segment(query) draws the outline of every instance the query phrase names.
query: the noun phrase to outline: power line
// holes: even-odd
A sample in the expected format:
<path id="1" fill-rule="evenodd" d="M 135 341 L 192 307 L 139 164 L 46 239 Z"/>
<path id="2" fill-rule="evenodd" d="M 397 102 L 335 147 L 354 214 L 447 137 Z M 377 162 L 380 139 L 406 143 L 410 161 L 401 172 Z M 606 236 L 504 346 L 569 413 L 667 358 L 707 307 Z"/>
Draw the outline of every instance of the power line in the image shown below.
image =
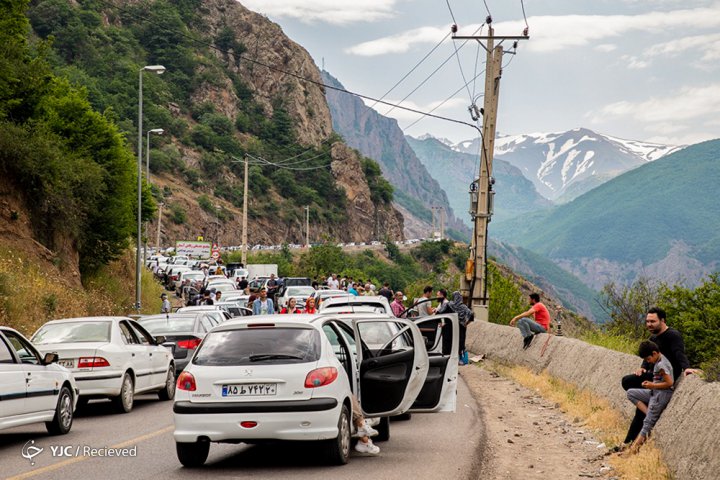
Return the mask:
<path id="1" fill-rule="evenodd" d="M 324 83 L 293 72 L 288 71 L 276 66 L 270 65 L 250 57 L 223 49 L 211 43 L 199 40 L 181 31 L 170 28 L 159 24 L 147 18 L 134 14 L 126 9 L 113 4 L 106 0 L 98 0 L 100 3 L 129 15 L 140 21 L 144 21 L 153 25 L 165 32 L 171 32 L 183 37 L 196 44 L 201 45 L 219 52 L 233 57 L 237 60 L 243 60 L 268 69 L 323 88 L 326 88 L 392 107 L 432 117 L 441 120 L 477 129 L 477 126 L 468 122 L 425 112 L 398 104 L 394 104 L 383 100 Z M 448 60 L 453 57 L 451 55 Z"/>
<path id="2" fill-rule="evenodd" d="M 450 12 L 450 14 L 454 24 L 457 25 L 457 21 L 456 20 L 450 4 L 449 0 L 446 0 L 447 5 Z"/>
<path id="3" fill-rule="evenodd" d="M 524 4 L 524 0 L 520 0 L 523 16 L 526 27 L 526 29 L 528 29 L 529 31 L 529 27 L 525 10 Z"/>
<path id="4" fill-rule="evenodd" d="M 435 75 L 438 71 L 452 59 L 455 54 L 467 44 L 470 40 L 465 40 L 459 48 L 456 48 L 455 52 L 450 54 L 439 66 L 416 87 L 409 93 L 397 104 L 391 104 L 393 108 L 391 108 L 383 114 L 386 116 L 396 108 L 399 108 L 411 111 L 413 110 L 406 107 L 399 105 L 403 102 L 413 94 Z M 482 25 L 472 33 L 474 35 L 484 27 Z M 461 122 L 467 125 L 471 125 L 466 122 Z M 472 128 L 476 128 L 474 124 Z"/>

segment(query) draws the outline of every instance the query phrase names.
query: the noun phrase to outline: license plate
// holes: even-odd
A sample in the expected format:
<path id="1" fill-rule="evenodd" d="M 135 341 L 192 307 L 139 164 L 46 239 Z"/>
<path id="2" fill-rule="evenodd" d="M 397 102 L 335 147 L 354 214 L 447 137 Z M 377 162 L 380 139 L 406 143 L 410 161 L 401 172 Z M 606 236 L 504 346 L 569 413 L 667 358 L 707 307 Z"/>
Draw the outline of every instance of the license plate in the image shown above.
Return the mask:
<path id="1" fill-rule="evenodd" d="M 225 397 L 248 396 L 256 396 L 275 395 L 277 384 L 241 384 L 237 385 L 222 385 L 222 396 Z"/>
<path id="2" fill-rule="evenodd" d="M 74 360 L 72 359 L 68 360 L 58 360 L 57 364 L 66 368 L 74 368 Z"/>

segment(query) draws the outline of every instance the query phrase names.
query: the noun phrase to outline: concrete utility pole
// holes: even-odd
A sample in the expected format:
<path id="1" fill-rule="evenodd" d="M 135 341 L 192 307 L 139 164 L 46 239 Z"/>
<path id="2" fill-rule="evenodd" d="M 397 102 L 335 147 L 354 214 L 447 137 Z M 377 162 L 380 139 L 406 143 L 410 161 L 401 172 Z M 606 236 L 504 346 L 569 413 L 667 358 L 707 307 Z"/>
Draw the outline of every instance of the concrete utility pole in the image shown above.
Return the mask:
<path id="1" fill-rule="evenodd" d="M 157 227 L 156 244 L 157 251 L 156 254 L 160 251 L 160 242 L 161 228 L 162 214 L 162 210 L 164 205 L 163 201 L 158 204 L 159 211 L 158 209 L 158 223 Z"/>
<path id="2" fill-rule="evenodd" d="M 440 238 L 442 241 L 445 237 L 444 232 L 445 212 L 444 208 L 440 207 Z"/>
<path id="3" fill-rule="evenodd" d="M 248 160 L 248 155 L 245 156 L 244 173 L 243 207 L 242 226 L 242 249 L 241 262 L 246 269 L 247 263 L 247 217 L 248 209 L 247 205 L 248 191 L 248 175 L 249 171 Z"/>
<path id="4" fill-rule="evenodd" d="M 480 42 L 487 40 L 485 48 L 487 54 L 484 105 L 481 113 L 483 117 L 480 174 L 471 188 L 471 196 L 477 195 L 473 198 L 474 209 L 471 213 L 473 217 L 474 233 L 470 249 L 470 258 L 466 267 L 466 275 L 462 280 L 461 289 L 465 298 L 469 297 L 471 306 L 478 320 L 488 321 L 489 299 L 487 293 L 487 232 L 493 209 L 492 166 L 496 128 L 500 81 L 502 73 L 502 59 L 504 51 L 502 45 L 495 46 L 495 40 L 513 40 L 528 39 L 527 30 L 520 36 L 495 36 L 493 27 L 489 18 L 487 36 L 453 36 L 453 39 L 474 39 Z"/>
<path id="5" fill-rule="evenodd" d="M 306 219 L 305 232 L 306 236 L 305 243 L 307 248 L 311 247 L 310 246 L 309 237 L 309 206 L 305 206 L 306 214 Z"/>

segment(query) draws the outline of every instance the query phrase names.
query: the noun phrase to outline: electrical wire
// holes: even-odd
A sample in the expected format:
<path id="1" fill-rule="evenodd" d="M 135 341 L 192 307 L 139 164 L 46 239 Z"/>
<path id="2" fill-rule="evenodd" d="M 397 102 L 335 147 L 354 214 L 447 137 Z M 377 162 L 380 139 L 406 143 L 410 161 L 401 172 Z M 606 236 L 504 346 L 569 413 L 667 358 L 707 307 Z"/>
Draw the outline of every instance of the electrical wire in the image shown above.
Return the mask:
<path id="1" fill-rule="evenodd" d="M 428 113 L 432 113 L 450 100 L 464 89 L 466 85 L 463 85 L 457 90 L 452 94 L 428 112 Z M 426 117 L 426 115 L 422 115 L 422 116 L 406 127 L 402 130 L 408 130 Z M 474 81 L 482 75 L 485 71 L 485 69 L 476 75 L 471 81 Z"/>
<path id="2" fill-rule="evenodd" d="M 491 13 L 486 0 L 483 0 L 483 2 L 485 6 L 488 16 L 492 17 Z"/>
<path id="3" fill-rule="evenodd" d="M 454 24 L 457 25 L 457 21 L 456 20 L 450 4 L 449 0 L 446 0 L 447 6 L 449 10 L 450 14 Z"/>
<path id="4" fill-rule="evenodd" d="M 137 20 L 146 22 L 165 32 L 171 32 L 183 37 L 196 44 L 201 45 L 224 54 L 231 56 L 237 60 L 242 60 L 288 76 L 320 87 L 329 89 L 388 106 L 432 117 L 441 120 L 477 129 L 477 126 L 462 120 L 432 114 L 416 109 L 389 102 L 376 98 L 331 85 L 326 84 L 323 82 L 309 78 L 297 73 L 288 71 L 276 66 L 267 64 L 256 59 L 220 48 L 210 42 L 199 40 L 193 36 L 179 30 L 163 26 L 147 18 L 135 14 L 106 0 L 98 0 L 98 2 L 131 16 Z M 453 56 L 451 55 L 443 64 L 447 62 Z"/>
<path id="5" fill-rule="evenodd" d="M 410 111 L 414 110 L 407 107 L 401 106 L 401 103 L 405 101 L 428 81 L 445 65 L 455 56 L 456 52 L 462 49 L 470 40 L 468 39 L 463 42 L 459 48 L 457 48 L 455 52 L 450 54 L 439 66 L 416 87 L 401 100 L 396 104 L 391 104 L 392 108 L 391 108 L 383 114 L 387 116 L 396 108 L 404 109 Z M 482 25 L 472 33 L 475 35 L 484 26 Z M 466 122 L 462 122 L 463 124 L 472 125 Z M 472 128 L 476 128 L 474 124 Z"/>
<path id="6" fill-rule="evenodd" d="M 527 29 L 529 29 L 529 27 L 525 10 L 524 4 L 524 0 L 520 0 L 523 16 L 525 24 Z"/>

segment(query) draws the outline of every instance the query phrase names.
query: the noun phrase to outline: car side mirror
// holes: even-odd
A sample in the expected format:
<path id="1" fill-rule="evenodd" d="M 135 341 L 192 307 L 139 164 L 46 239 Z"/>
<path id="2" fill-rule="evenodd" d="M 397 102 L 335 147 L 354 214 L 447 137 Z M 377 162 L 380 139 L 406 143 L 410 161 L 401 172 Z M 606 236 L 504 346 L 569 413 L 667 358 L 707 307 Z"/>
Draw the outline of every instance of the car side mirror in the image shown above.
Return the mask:
<path id="1" fill-rule="evenodd" d="M 59 357 L 57 353 L 51 352 L 47 352 L 49 353 L 46 353 L 43 359 L 43 365 L 49 365 L 53 363 L 57 363 L 59 359 Z"/>
<path id="2" fill-rule="evenodd" d="M 166 336 L 160 335 L 159 335 L 155 337 L 155 341 L 157 345 L 161 345 L 167 341 L 167 340 Z"/>

